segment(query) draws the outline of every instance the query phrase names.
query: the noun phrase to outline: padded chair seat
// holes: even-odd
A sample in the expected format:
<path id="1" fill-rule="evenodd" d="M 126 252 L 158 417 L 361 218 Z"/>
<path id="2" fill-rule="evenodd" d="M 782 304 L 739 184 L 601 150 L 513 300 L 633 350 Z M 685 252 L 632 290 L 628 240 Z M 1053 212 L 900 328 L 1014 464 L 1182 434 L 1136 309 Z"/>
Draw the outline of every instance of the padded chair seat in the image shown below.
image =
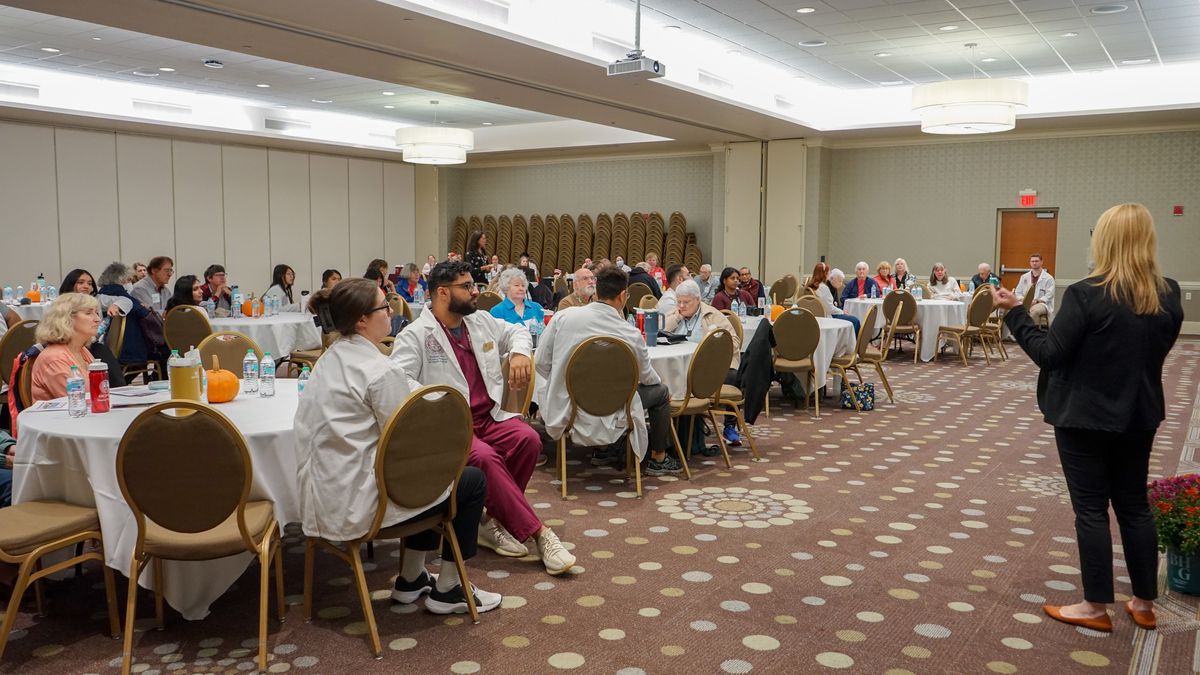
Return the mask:
<path id="1" fill-rule="evenodd" d="M 908 325 L 896 325 L 893 332 L 897 334 L 913 333 L 920 331 L 920 326 L 917 324 L 912 324 Z"/>
<path id="2" fill-rule="evenodd" d="M 813 368 L 813 363 L 811 358 L 797 360 L 793 360 L 776 357 L 774 360 L 774 366 L 775 370 L 789 372 L 797 372 Z"/>
<path id="3" fill-rule="evenodd" d="M 723 384 L 721 388 L 719 396 L 720 400 L 740 404 L 744 399 L 743 393 L 736 385 Z"/>
<path id="4" fill-rule="evenodd" d="M 883 357 L 880 349 L 875 347 L 867 347 L 865 355 L 860 359 L 867 361 L 882 361 Z"/>
<path id="5" fill-rule="evenodd" d="M 975 334 L 981 331 L 978 327 L 970 326 L 943 326 L 938 329 L 938 333 L 947 333 L 959 335 Z"/>
<path id="6" fill-rule="evenodd" d="M 201 533 L 180 533 L 169 530 L 147 519 L 145 550 L 150 555 L 172 560 L 208 560 L 225 557 L 246 551 L 237 523 L 236 509 L 228 518 L 215 528 Z M 247 502 L 245 512 L 247 530 L 256 542 L 260 542 L 273 517 L 273 503 L 267 500 Z"/>
<path id="7" fill-rule="evenodd" d="M 701 413 L 705 411 L 709 408 L 711 401 L 707 399 L 688 398 L 686 407 L 684 407 L 684 400 L 675 400 L 671 401 L 672 414 L 676 416 L 688 415 Z"/>
<path id="8" fill-rule="evenodd" d="M 858 361 L 855 358 L 856 355 L 852 353 L 848 355 L 836 357 L 831 360 L 831 366 L 835 366 L 845 368 L 852 366 Z"/>
<path id="9" fill-rule="evenodd" d="M 32 501 L 0 509 L 0 522 L 4 523 L 0 530 L 0 551 L 14 557 L 26 554 L 39 546 L 85 531 L 100 531 L 100 526 L 97 513 L 94 508 L 55 502 Z"/>
<path id="10" fill-rule="evenodd" d="M 316 349 L 311 350 L 305 350 L 295 351 L 290 354 L 290 360 L 294 362 L 307 362 L 314 363 L 323 354 L 322 350 Z"/>

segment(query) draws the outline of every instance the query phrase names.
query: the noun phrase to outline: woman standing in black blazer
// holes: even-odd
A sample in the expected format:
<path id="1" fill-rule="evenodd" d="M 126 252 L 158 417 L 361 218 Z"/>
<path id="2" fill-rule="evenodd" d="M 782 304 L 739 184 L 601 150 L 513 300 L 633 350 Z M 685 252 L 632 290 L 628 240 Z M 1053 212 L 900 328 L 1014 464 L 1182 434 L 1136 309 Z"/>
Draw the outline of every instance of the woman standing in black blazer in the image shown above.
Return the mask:
<path id="1" fill-rule="evenodd" d="M 1067 288 L 1058 317 L 1047 332 L 1037 327 L 1012 291 L 997 290 L 997 306 L 1009 310 L 1004 320 L 1025 352 L 1039 366 L 1038 401 L 1046 422 L 1054 426 L 1059 453 L 1074 512 L 1084 592 L 1083 602 L 1064 606 L 1044 605 L 1044 611 L 1055 620 L 1103 631 L 1113 630 L 1106 606 L 1114 601 L 1112 545 L 1107 511 L 1110 503 L 1117 518 L 1134 597 L 1124 609 L 1143 628 L 1154 629 L 1158 553 L 1155 527 L 1147 496 L 1148 461 L 1157 427 L 1165 417 L 1162 366 L 1180 331 L 1183 317 L 1179 284 L 1160 275 L 1156 255 L 1156 234 L 1150 212 L 1140 204 L 1127 203 L 1112 207 L 1100 216 L 1092 236 L 1091 255 L 1095 265 L 1092 275 Z"/>

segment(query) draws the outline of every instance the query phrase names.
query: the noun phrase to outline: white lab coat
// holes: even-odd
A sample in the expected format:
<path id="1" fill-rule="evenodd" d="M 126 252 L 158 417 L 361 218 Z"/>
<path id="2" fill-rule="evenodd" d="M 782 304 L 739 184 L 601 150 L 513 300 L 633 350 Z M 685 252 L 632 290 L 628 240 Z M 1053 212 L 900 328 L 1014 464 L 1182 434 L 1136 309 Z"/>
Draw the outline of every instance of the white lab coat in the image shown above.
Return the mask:
<path id="1" fill-rule="evenodd" d="M 570 308 L 556 313 L 540 338 L 536 363 L 539 392 L 544 392 L 539 399 L 540 412 L 549 435 L 556 440 L 562 436 L 570 416 L 570 406 L 565 377 L 568 361 L 578 345 L 588 338 L 599 336 L 615 337 L 633 347 L 639 370 L 639 384 L 655 385 L 662 381 L 650 365 L 647 347 L 641 333 L 624 320 L 612 306 L 596 301 L 585 306 Z M 615 414 L 601 418 L 579 411 L 572 429 L 572 440 L 580 445 L 599 446 L 617 442 L 627 430 L 627 419 L 623 410 Z M 632 444 L 639 459 L 644 458 L 648 447 L 648 434 L 644 411 L 639 396 L 635 395 L 631 403 L 633 421 Z"/>
<path id="2" fill-rule="evenodd" d="M 374 468 L 378 443 L 387 420 L 411 393 L 407 377 L 398 363 L 380 353 L 377 347 L 361 335 L 338 338 L 319 359 L 300 398 L 294 423 L 298 460 L 299 497 L 304 534 L 334 541 L 344 541 L 363 536 L 369 530 L 377 511 L 378 493 Z M 389 503 L 382 525 L 387 526 L 404 521 L 446 499 L 452 488 L 448 484 L 440 497 L 424 506 L 408 509 Z"/>
<path id="3" fill-rule="evenodd" d="M 276 297 L 280 302 L 279 311 L 284 312 L 300 312 L 301 308 L 299 303 L 289 301 L 287 296 L 280 285 L 277 284 L 272 286 L 264 293 L 263 297 Z"/>
<path id="4" fill-rule="evenodd" d="M 444 330 L 431 309 L 427 310 L 396 336 L 391 358 L 400 365 L 408 378 L 410 387 L 440 384 L 452 385 L 469 402 L 470 396 L 467 381 Z M 525 325 L 511 324 L 498 320 L 487 312 L 477 311 L 463 318 L 470 338 L 470 342 L 493 405 L 492 414 L 494 420 L 501 421 L 521 415 L 501 409 L 505 384 L 500 360 L 512 354 L 532 355 L 532 340 Z"/>
<path id="5" fill-rule="evenodd" d="M 958 299 L 965 295 L 961 290 L 958 281 L 950 276 L 946 276 L 944 284 L 938 284 L 931 278 L 928 283 L 934 298 L 939 299 Z"/>
<path id="6" fill-rule="evenodd" d="M 659 316 L 664 317 L 676 311 L 677 305 L 677 297 L 674 289 L 669 288 L 664 290 L 662 296 L 659 300 L 656 306 Z"/>
<path id="7" fill-rule="evenodd" d="M 1052 315 L 1054 311 L 1055 295 L 1055 281 L 1051 275 L 1043 269 L 1037 281 L 1034 299 L 1043 301 Z M 1032 275 L 1029 271 L 1021 276 L 1014 293 L 1018 299 L 1023 299 L 1025 294 L 1033 284 Z"/>

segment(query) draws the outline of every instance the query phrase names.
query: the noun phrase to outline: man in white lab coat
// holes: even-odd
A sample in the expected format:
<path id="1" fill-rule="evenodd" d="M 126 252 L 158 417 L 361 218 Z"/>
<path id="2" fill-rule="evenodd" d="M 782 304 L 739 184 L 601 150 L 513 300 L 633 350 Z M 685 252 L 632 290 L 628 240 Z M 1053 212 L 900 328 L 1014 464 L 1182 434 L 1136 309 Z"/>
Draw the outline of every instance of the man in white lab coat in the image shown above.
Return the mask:
<path id="1" fill-rule="evenodd" d="M 621 339 L 633 349 L 639 368 L 638 396 L 634 398 L 632 412 L 634 417 L 633 442 L 639 458 L 645 457 L 648 444 L 650 456 L 642 472 L 651 476 L 682 473 L 682 464 L 665 453 L 670 444 L 670 394 L 649 362 L 648 349 L 641 334 L 622 317 L 628 293 L 628 274 L 616 266 L 608 266 L 596 273 L 596 301 L 586 306 L 568 309 L 556 315 L 540 339 L 537 372 L 549 384 L 540 408 L 548 433 L 553 437 L 561 437 L 571 410 L 565 382 L 566 366 L 576 347 L 586 339 L 602 335 Z M 581 411 L 574 425 L 573 437 L 593 443 L 613 443 L 627 431 L 623 412 L 609 418 L 594 418 Z M 604 464 L 621 457 L 622 449 L 616 446 L 611 454 L 602 449 L 593 454 L 593 464 Z M 643 408 L 650 413 L 649 438 L 646 441 L 646 424 L 642 417 Z"/>
<path id="2" fill-rule="evenodd" d="M 432 307 L 396 336 L 392 357 L 400 362 L 413 387 L 429 384 L 450 384 L 470 402 L 475 434 L 467 463 L 480 469 L 487 476 L 487 519 L 480 527 L 479 544 L 507 557 L 522 557 L 530 553 L 523 542 L 534 537 L 542 561 L 550 575 L 563 574 L 575 564 L 575 557 L 567 551 L 553 531 L 543 525 L 523 495 L 542 447 L 540 436 L 516 414 L 501 410 L 504 388 L 501 359 L 509 358 L 510 386 L 521 389 L 530 379 L 532 341 L 526 326 L 501 322 L 486 312 L 476 312 L 477 289 L 472 278 L 470 265 L 461 261 L 445 261 L 434 266 L 427 278 Z"/>
<path id="3" fill-rule="evenodd" d="M 1022 275 L 1015 290 L 1015 295 L 1022 299 L 1030 287 L 1035 287 L 1033 302 L 1027 313 L 1039 324 L 1044 323 L 1048 325 L 1053 315 L 1055 298 L 1055 279 L 1043 268 L 1043 260 L 1040 253 L 1033 253 L 1030 258 L 1030 271 Z"/>

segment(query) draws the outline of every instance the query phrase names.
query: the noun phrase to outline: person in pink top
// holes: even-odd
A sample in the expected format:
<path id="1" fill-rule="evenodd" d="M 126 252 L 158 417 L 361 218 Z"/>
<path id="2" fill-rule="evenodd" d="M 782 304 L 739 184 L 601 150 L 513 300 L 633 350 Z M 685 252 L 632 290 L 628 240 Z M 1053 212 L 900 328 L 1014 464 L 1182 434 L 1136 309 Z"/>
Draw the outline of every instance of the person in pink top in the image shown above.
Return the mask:
<path id="1" fill-rule="evenodd" d="M 36 330 L 35 340 L 45 347 L 33 363 L 31 375 L 31 393 L 34 401 L 51 400 L 66 396 L 66 384 L 72 366 L 77 366 L 83 376 L 93 359 L 87 347 L 96 337 L 101 320 L 99 300 L 91 296 L 79 293 L 67 293 L 62 295 L 47 309 Z"/>

